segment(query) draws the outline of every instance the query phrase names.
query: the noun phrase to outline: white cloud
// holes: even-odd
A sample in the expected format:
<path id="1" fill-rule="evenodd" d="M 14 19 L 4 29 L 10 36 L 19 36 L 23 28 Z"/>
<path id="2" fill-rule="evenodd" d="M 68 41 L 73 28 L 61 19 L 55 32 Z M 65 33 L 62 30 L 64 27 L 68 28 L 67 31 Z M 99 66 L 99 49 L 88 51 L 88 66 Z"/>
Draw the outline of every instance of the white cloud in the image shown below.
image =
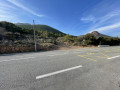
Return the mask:
<path id="1" fill-rule="evenodd" d="M 7 9 L 7 8 L 11 8 L 14 9 L 16 8 L 6 3 L 1 1 L 0 4 L 0 8 L 2 8 L 3 7 Z"/>
<path id="2" fill-rule="evenodd" d="M 112 18 L 113 17 L 120 15 L 120 10 L 117 10 L 113 11 L 109 13 L 106 14 L 106 15 L 99 17 L 93 15 L 89 15 L 85 17 L 82 17 L 80 20 L 84 22 L 87 22 L 85 21 L 90 22 L 97 22 L 94 24 L 99 24 L 99 25 L 108 20 Z"/>
<path id="3" fill-rule="evenodd" d="M 16 9 L 16 8 L 3 1 L 1 1 L 0 4 L 0 21 L 11 21 L 18 20 L 16 15 L 11 11 Z"/>
<path id="4" fill-rule="evenodd" d="M 106 31 L 113 29 L 118 28 L 120 27 L 120 23 L 115 23 L 117 24 L 113 24 L 108 26 L 101 27 L 90 31 L 90 32 L 95 31 L 101 32 Z"/>
<path id="5" fill-rule="evenodd" d="M 84 17 L 83 16 L 80 20 L 84 22 L 95 22 L 96 20 L 96 18 L 91 15 L 90 16 Z"/>
<path id="6" fill-rule="evenodd" d="M 120 11 L 118 10 L 114 10 L 116 11 L 113 11 L 101 17 L 97 18 L 96 19 L 97 23 L 96 23 L 91 27 L 92 29 L 98 27 L 107 23 L 107 21 L 113 22 L 109 19 L 114 18 L 114 20 L 116 16 L 120 15 Z M 115 23 L 114 21 L 113 23 Z"/>
<path id="7" fill-rule="evenodd" d="M 90 17 L 89 15 L 85 18 L 84 18 L 80 20 L 86 21 L 86 20 L 90 22 L 94 22 L 95 23 L 91 23 L 93 24 L 89 27 L 88 32 L 97 31 L 101 32 L 105 31 L 109 32 L 109 31 L 114 29 L 120 27 L 120 23 L 117 23 L 120 21 L 119 17 L 120 19 L 120 10 L 115 10 L 110 12 L 106 14 L 104 14 L 104 15 L 100 17 L 96 17 L 94 16 Z"/>
<path id="8" fill-rule="evenodd" d="M 81 18 L 81 22 L 82 20 L 84 25 L 89 25 L 86 27 L 86 31 L 85 31 L 86 33 L 94 31 L 98 31 L 105 34 L 113 35 L 113 34 L 115 35 L 115 33 L 112 32 L 117 32 L 118 30 L 118 34 L 116 34 L 116 35 L 120 35 L 119 31 L 120 25 L 120 4 L 119 6 L 120 0 L 108 0 L 110 1 L 106 0 L 100 0 L 102 1 L 98 1 L 100 2 L 96 4 L 91 8 L 88 8 L 90 9 L 84 11 L 82 15 L 85 16 Z M 95 18 L 92 18 L 91 19 L 90 15 L 93 15 L 91 16 Z M 86 19 L 88 22 L 90 23 L 86 23 Z"/>
<path id="9" fill-rule="evenodd" d="M 45 15 L 39 14 L 28 8 L 21 4 L 17 2 L 15 1 L 17 0 L 6 0 L 13 4 L 20 8 L 21 8 L 26 11 L 34 15 L 39 17 L 43 17 Z"/>
<path id="10" fill-rule="evenodd" d="M 120 4 L 119 6 L 120 0 L 115 0 L 117 1 L 111 0 L 103 0 L 101 1 L 93 6 L 93 7 L 88 9 L 84 11 L 82 15 L 85 16 L 81 18 L 81 20 L 83 23 L 83 25 L 87 25 L 88 26 L 84 28 L 86 28 L 86 32 L 85 30 L 86 33 L 94 31 L 98 31 L 105 34 L 109 34 L 113 35 L 113 34 L 115 35 L 113 32 L 117 32 L 118 30 L 118 33 L 119 33 L 120 26 Z M 115 34 L 117 35 L 120 35 L 120 34 L 119 34 Z M 92 18 L 91 16 L 92 14 Z"/>

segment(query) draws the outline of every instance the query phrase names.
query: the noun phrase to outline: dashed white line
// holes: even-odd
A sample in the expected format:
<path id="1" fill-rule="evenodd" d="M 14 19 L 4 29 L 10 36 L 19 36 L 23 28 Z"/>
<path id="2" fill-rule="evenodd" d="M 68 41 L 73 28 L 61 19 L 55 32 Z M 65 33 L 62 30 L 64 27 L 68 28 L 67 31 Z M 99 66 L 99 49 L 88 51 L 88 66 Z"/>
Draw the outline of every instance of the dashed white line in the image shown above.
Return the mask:
<path id="1" fill-rule="evenodd" d="M 108 58 L 106 59 L 113 59 L 119 57 L 120 57 L 120 55 L 116 56 Z"/>
<path id="2" fill-rule="evenodd" d="M 28 58 L 24 58 L 14 59 L 4 60 L 0 61 L 0 63 L 3 62 L 13 61 L 22 60 L 35 58 L 36 57 L 26 57 Z"/>
<path id="3" fill-rule="evenodd" d="M 37 76 L 36 79 L 40 79 L 51 76 L 62 73 L 68 71 L 80 68 L 81 66 L 82 68 L 82 65 L 78 65 L 80 66 L 77 66 L 70 68 L 58 71 L 50 73 L 43 75 Z"/>

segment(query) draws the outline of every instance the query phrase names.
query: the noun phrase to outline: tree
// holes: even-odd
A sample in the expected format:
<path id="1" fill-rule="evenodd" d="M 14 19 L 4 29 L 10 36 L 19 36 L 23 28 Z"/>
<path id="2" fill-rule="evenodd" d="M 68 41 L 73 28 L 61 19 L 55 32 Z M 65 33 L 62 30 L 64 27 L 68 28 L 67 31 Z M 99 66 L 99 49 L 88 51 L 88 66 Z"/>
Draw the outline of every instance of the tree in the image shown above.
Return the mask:
<path id="1" fill-rule="evenodd" d="M 65 40 L 63 41 L 68 42 L 70 42 L 68 43 L 74 42 L 73 37 L 70 35 L 68 34 L 64 36 Z"/>
<path id="2" fill-rule="evenodd" d="M 89 34 L 84 35 L 83 37 L 86 41 L 86 44 L 89 45 L 96 45 L 97 43 L 96 44 L 96 39 L 94 35 L 89 33 Z"/>

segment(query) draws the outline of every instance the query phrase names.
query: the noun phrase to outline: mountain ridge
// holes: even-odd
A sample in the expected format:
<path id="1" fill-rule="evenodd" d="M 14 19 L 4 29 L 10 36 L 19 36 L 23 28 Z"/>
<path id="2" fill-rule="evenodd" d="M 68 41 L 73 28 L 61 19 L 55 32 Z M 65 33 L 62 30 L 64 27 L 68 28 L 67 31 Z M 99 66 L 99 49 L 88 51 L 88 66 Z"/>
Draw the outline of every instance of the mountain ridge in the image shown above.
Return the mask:
<path id="1" fill-rule="evenodd" d="M 62 32 L 61 31 L 50 26 L 42 24 L 36 24 L 34 28 L 36 30 L 46 31 L 56 33 L 66 34 Z M 14 24 L 24 29 L 33 29 L 33 25 L 28 23 L 16 23 Z"/>
<path id="2" fill-rule="evenodd" d="M 13 23 L 16 25 L 32 25 L 29 23 L 23 23 L 17 22 L 19 23 Z"/>
<path id="3" fill-rule="evenodd" d="M 10 22 L 2 21 L 0 23 L 0 34 L 1 36 L 0 37 L 6 37 L 7 39 L 11 38 L 15 39 L 13 38 L 17 39 L 14 37 L 22 37 L 20 38 L 25 37 L 23 38 L 30 36 L 32 37 L 33 35 L 33 25 L 28 24 L 24 23 L 25 24 L 21 23 L 17 25 L 14 24 Z M 55 38 L 59 37 L 63 37 L 65 34 L 66 36 L 66 34 L 58 30 L 46 25 L 35 25 L 35 27 L 36 35 L 42 38 L 46 38 L 51 37 Z M 4 31 L 4 35 L 3 33 Z"/>

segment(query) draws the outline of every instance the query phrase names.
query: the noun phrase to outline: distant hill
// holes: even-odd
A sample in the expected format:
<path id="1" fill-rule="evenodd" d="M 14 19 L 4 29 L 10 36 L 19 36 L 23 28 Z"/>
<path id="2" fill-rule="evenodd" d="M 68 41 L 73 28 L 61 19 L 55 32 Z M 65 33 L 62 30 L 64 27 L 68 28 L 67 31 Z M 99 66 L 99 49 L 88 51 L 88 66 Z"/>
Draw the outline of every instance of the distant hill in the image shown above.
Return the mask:
<path id="1" fill-rule="evenodd" d="M 93 34 L 96 38 L 103 37 L 112 37 L 107 35 L 102 34 L 97 31 L 93 31 L 93 32 L 90 33 Z"/>
<path id="2" fill-rule="evenodd" d="M 58 33 L 65 34 L 60 31 L 47 25 L 42 25 L 38 24 L 36 25 L 35 26 L 35 30 L 44 31 L 52 32 L 54 33 Z M 33 29 L 33 25 L 32 25 L 28 23 L 16 23 L 14 24 L 24 29 Z"/>
<path id="3" fill-rule="evenodd" d="M 102 34 L 97 31 L 94 31 L 90 33 L 85 34 L 87 35 L 88 34 L 92 34 L 93 35 L 97 38 L 102 37 L 106 37 L 104 38 L 112 37 L 107 35 Z M 78 38 L 82 38 L 86 35 L 81 35 L 82 36 L 78 36 Z"/>

